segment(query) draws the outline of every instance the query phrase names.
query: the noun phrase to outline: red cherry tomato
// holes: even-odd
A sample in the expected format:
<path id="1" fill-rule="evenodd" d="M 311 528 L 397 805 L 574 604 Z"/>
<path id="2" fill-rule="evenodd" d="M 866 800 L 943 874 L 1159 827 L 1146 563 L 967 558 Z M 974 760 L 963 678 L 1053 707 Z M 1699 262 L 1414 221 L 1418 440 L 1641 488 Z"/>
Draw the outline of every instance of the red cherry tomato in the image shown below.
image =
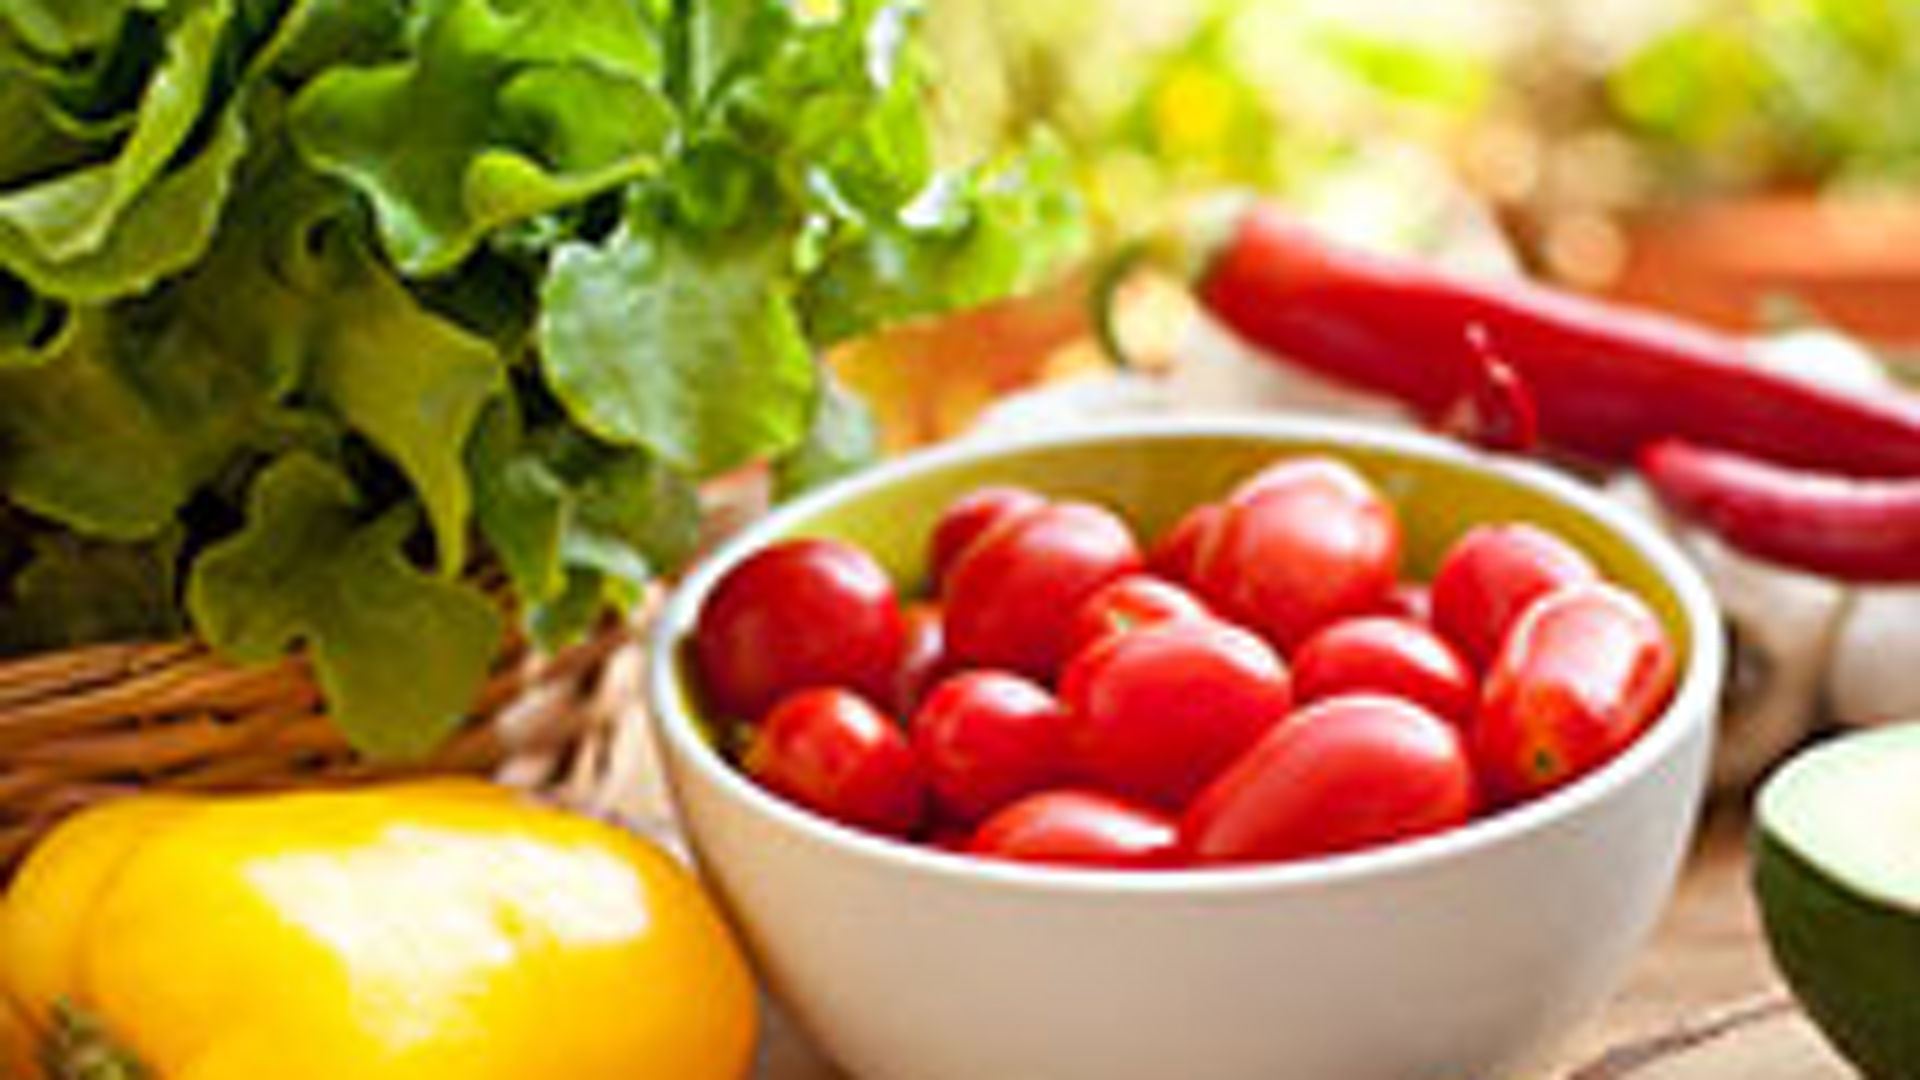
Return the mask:
<path id="1" fill-rule="evenodd" d="M 878 702 L 888 702 L 902 647 L 903 625 L 892 582 L 876 561 L 860 548 L 832 540 L 806 539 L 784 542 L 757 553 L 729 571 L 704 602 L 694 634 L 695 654 L 701 681 L 717 712 L 753 721 L 787 694 L 806 687 L 836 685 L 852 687 Z"/>
<path id="2" fill-rule="evenodd" d="M 1400 558 L 1400 530 L 1394 508 L 1354 470 L 1331 459 L 1311 458 L 1289 462 L 1261 473 L 1235 493 L 1214 543 L 1205 549 L 1195 577 L 1198 591 L 1218 611 L 1261 632 L 1283 650 L 1291 650 L 1319 627 L 1342 617 L 1379 610 L 1395 582 Z"/>
<path id="3" fill-rule="evenodd" d="M 1677 678 L 1674 648 L 1656 617 L 1634 595 L 1606 584 L 1577 584 L 1554 591 L 1528 608 L 1512 629 L 1486 676 L 1483 703 L 1472 729 L 1473 756 L 1491 795 L 1505 802 L 1529 797 L 1563 785 L 1599 767 L 1629 745 L 1661 712 Z"/>
<path id="4" fill-rule="evenodd" d="M 1262 639 L 1238 627 L 1210 618 L 1163 622 L 1106 638 L 1073 660 L 1062 677 L 1061 696 L 1068 709 L 1068 745 L 1078 775 L 1104 789 L 1159 806 L 1178 808 L 1286 715 L 1293 701 L 1286 665 Z"/>
<path id="5" fill-rule="evenodd" d="M 994 527 L 1046 505 L 1046 498 L 1026 488 L 996 485 L 976 489 L 949 504 L 936 524 L 929 545 L 929 572 L 934 591 L 938 592 L 947 574 L 971 545 Z"/>
<path id="6" fill-rule="evenodd" d="M 1178 832 L 1173 820 L 1156 811 L 1103 794 L 1076 790 L 1053 790 L 1029 796 L 1002 809 L 978 828 L 966 850 L 978 856 L 1026 862 L 1089 867 L 1126 868 L 1169 867 L 1176 863 Z"/>
<path id="7" fill-rule="evenodd" d="M 1371 485 L 1352 467 L 1336 459 L 1320 455 L 1307 455 L 1282 459 L 1245 478 L 1230 491 L 1226 501 L 1231 506 L 1245 505 L 1272 490 L 1289 489 L 1301 486 L 1322 486 L 1344 491 L 1358 499 L 1374 494 Z"/>
<path id="8" fill-rule="evenodd" d="M 1148 566 L 1155 573 L 1169 580 L 1191 585 L 1197 580 L 1197 570 L 1219 533 L 1219 528 L 1229 510 L 1223 503 L 1205 503 L 1192 508 L 1153 547 L 1148 557 Z"/>
<path id="9" fill-rule="evenodd" d="M 903 611 L 903 644 L 892 682 L 892 694 L 888 699 L 895 715 L 910 716 L 941 678 L 945 665 L 943 618 L 940 608 L 935 604 L 920 602 L 907 605 Z"/>
<path id="10" fill-rule="evenodd" d="M 1468 531 L 1448 550 L 1432 583 L 1432 623 L 1481 671 L 1492 661 L 1509 629 L 1530 604 L 1558 587 L 1600 580 L 1597 570 L 1586 555 L 1549 531 L 1526 523 L 1480 525 Z"/>
<path id="11" fill-rule="evenodd" d="M 924 841 L 925 845 L 935 849 L 955 854 L 966 854 L 973 837 L 973 829 L 958 825 L 942 825 Z"/>
<path id="12" fill-rule="evenodd" d="M 1100 588 L 1082 603 L 1076 615 L 1072 636 L 1071 653 L 1076 655 L 1108 635 L 1170 620 L 1206 616 L 1208 612 L 1204 604 L 1190 592 L 1165 580 L 1143 574 L 1133 574 L 1115 580 Z"/>
<path id="13" fill-rule="evenodd" d="M 1050 680 L 1068 652 L 1075 612 L 1084 600 L 1103 585 L 1140 568 L 1140 553 L 1126 525 L 1108 510 L 1088 503 L 1055 502 L 1021 515 L 979 538 L 951 568 L 945 587 L 947 647 L 958 666 L 1008 669 L 1040 680 Z"/>
<path id="14" fill-rule="evenodd" d="M 912 743 L 937 804 L 947 821 L 976 822 L 1018 798 L 1058 783 L 1064 771 L 1064 712 L 1049 691 L 1022 677 L 1004 672 L 972 671 L 941 681 L 914 715 L 911 725 Z"/>
<path id="15" fill-rule="evenodd" d="M 925 793 L 917 759 L 897 726 L 859 696 L 835 687 L 804 690 L 783 700 L 753 732 L 742 762 L 748 775 L 768 789 L 839 822 L 895 836 L 905 836 L 918 827 L 925 813 Z"/>
<path id="16" fill-rule="evenodd" d="M 1358 692 L 1373 692 L 1405 698 L 1462 727 L 1470 722 L 1478 702 L 1476 674 L 1452 646 L 1426 625 L 1402 617 L 1368 616 L 1343 620 L 1324 628 L 1309 638 L 1293 656 L 1292 671 L 1297 699 L 1307 702 Z"/>
<path id="17" fill-rule="evenodd" d="M 1442 831 L 1466 823 L 1475 808 L 1474 780 L 1461 736 L 1451 725 L 1412 703 L 1384 696 L 1356 695 L 1321 701 L 1286 719 L 1201 793 L 1185 814 L 1181 825 L 1183 852 L 1197 863 L 1235 863 L 1291 860 L 1352 851 Z"/>
<path id="18" fill-rule="evenodd" d="M 1418 582 L 1404 581 L 1395 585 L 1389 592 L 1383 613 L 1408 619 L 1428 625 L 1432 624 L 1432 591 L 1430 586 Z"/>

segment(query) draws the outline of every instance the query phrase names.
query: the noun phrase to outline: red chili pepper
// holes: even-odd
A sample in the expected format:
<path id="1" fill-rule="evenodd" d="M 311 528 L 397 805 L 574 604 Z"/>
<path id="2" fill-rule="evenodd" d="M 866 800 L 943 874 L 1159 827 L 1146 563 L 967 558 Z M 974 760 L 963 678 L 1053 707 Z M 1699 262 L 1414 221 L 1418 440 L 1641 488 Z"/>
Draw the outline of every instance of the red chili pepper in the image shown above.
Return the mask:
<path id="1" fill-rule="evenodd" d="M 1863 480 L 1776 466 L 1737 454 L 1668 440 L 1651 445 L 1642 455 L 1641 471 L 1666 505 L 1683 516 L 1694 519 L 1744 552 L 1819 574 L 1857 582 L 1920 582 L 1920 478 Z"/>
<path id="2" fill-rule="evenodd" d="M 1243 338 L 1333 379 L 1399 399 L 1430 418 L 1485 395 L 1488 368 L 1472 356 L 1469 333 L 1481 332 L 1533 401 L 1541 441 L 1567 451 L 1625 464 L 1644 446 L 1665 436 L 1731 449 L 1774 461 L 1863 476 L 1920 476 L 1920 398 L 1891 394 L 1868 398 L 1814 386 L 1751 364 L 1737 338 L 1525 282 L 1479 282 L 1406 260 L 1375 255 L 1333 244 L 1269 206 L 1251 202 L 1186 235 L 1185 262 L 1204 306 Z"/>
<path id="3" fill-rule="evenodd" d="M 1530 389 L 1511 364 L 1495 352 L 1481 325 L 1467 328 L 1470 368 L 1463 397 L 1432 420 L 1434 426 L 1444 433 L 1490 450 L 1520 453 L 1532 450 L 1540 437 L 1537 411 Z"/>

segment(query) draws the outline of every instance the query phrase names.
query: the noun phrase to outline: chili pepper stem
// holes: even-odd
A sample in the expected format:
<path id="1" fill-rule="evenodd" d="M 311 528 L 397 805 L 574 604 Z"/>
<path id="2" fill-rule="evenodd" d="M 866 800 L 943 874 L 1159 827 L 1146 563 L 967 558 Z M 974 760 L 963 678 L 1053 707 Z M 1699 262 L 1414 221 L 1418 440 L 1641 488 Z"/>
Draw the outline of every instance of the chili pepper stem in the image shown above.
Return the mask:
<path id="1" fill-rule="evenodd" d="M 1137 273 L 1151 268 L 1190 286 L 1202 280 L 1215 260 L 1227 248 L 1256 199 L 1248 193 L 1225 193 L 1210 197 L 1190 207 L 1172 220 L 1120 245 L 1095 268 L 1089 293 L 1090 319 L 1098 343 L 1115 366 L 1123 370 L 1138 370 L 1139 366 L 1118 327 L 1118 301 L 1121 292 Z"/>
<path id="2" fill-rule="evenodd" d="M 1484 325 L 1475 323 L 1466 328 L 1468 351 L 1465 361 L 1464 391 L 1458 399 L 1433 419 L 1435 429 L 1488 450 L 1519 453 L 1531 452 L 1538 443 L 1538 417 L 1532 394 L 1523 377 L 1498 354 Z"/>
<path id="3" fill-rule="evenodd" d="M 1137 370 L 1139 366 L 1118 325 L 1118 299 L 1121 291 L 1140 267 L 1150 260 L 1152 244 L 1148 241 L 1136 241 L 1124 245 L 1095 269 L 1089 294 L 1089 320 L 1098 343 L 1114 366 L 1124 371 Z"/>

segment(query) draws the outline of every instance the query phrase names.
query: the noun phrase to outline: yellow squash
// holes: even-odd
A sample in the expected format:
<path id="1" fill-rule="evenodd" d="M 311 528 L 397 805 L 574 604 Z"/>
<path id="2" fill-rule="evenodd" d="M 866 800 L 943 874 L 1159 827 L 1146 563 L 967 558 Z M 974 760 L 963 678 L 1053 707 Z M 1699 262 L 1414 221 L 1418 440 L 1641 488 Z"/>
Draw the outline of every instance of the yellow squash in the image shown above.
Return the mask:
<path id="1" fill-rule="evenodd" d="M 725 928 L 692 878 L 654 846 L 611 827 L 543 808 L 479 783 L 431 783 L 363 790 L 223 800 L 136 798 L 83 814 L 59 828 L 23 866 L 0 913 L 0 992 L 42 1048 L 67 1056 L 70 1075 L 127 1075 L 176 1080 L 731 1080 L 748 1070 L 756 1029 L 755 987 Z M 133 1072 L 85 1072 L 73 1067 L 104 1058 L 139 1064 Z"/>
<path id="2" fill-rule="evenodd" d="M 33 1069 L 30 1038 L 23 1019 L 5 995 L 0 994 L 0 1078 L 7 1080 L 32 1075 Z M 0 953 L 0 973 L 7 971 L 7 957 Z"/>

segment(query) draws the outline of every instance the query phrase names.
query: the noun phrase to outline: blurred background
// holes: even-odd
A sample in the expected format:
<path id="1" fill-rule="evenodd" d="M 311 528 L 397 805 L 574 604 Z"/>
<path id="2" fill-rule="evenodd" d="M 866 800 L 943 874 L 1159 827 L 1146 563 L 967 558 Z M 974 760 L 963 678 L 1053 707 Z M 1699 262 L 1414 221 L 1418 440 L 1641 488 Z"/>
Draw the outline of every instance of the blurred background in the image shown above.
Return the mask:
<path id="1" fill-rule="evenodd" d="M 1054 132 L 1069 150 L 1100 226 L 1117 234 L 1185 194 L 1239 184 L 1275 192 L 1331 228 L 1377 244 L 1419 250 L 1478 230 L 1517 268 L 1586 290 L 1622 296 L 1745 330 L 1817 317 L 1894 351 L 1920 345 L 1920 4 L 1905 0 L 1194 0 L 1007 3 L 1002 0 L 931 0 L 929 28 L 941 83 L 940 110 L 955 148 L 974 153 L 1041 128 Z"/>
<path id="2" fill-rule="evenodd" d="M 1190 200 L 1233 187 L 1258 189 L 1343 239 L 1480 275 L 1524 275 L 1702 321 L 1753 338 L 1757 360 L 1809 380 L 1873 394 L 1899 379 L 1920 384 L 1920 4 L 1912 0 L 1089 0 L 1076 3 L 931 0 L 928 25 L 942 126 L 955 155 L 979 155 L 1045 133 L 1058 141 L 1086 196 L 1098 251 L 1109 251 Z M 1137 278 L 1118 306 L 1134 369 L 1118 377 L 1089 337 L 1081 283 L 861 342 L 840 357 L 840 372 L 877 408 L 886 445 L 897 450 L 975 430 L 1023 432 L 1130 413 L 1259 409 L 1338 413 L 1405 422 L 1395 409 L 1260 359 L 1196 313 L 1183 290 Z M 1688 541 L 1727 607 L 1737 660 L 1723 725 L 1719 782 L 1738 789 L 1821 720 L 1912 714 L 1920 701 L 1873 658 L 1909 654 L 1872 644 L 1878 627 L 1920 626 L 1920 591 L 1860 591 L 1753 562 L 1694 535 Z M 1645 511 L 1653 507 L 1628 479 L 1591 476 Z"/>

